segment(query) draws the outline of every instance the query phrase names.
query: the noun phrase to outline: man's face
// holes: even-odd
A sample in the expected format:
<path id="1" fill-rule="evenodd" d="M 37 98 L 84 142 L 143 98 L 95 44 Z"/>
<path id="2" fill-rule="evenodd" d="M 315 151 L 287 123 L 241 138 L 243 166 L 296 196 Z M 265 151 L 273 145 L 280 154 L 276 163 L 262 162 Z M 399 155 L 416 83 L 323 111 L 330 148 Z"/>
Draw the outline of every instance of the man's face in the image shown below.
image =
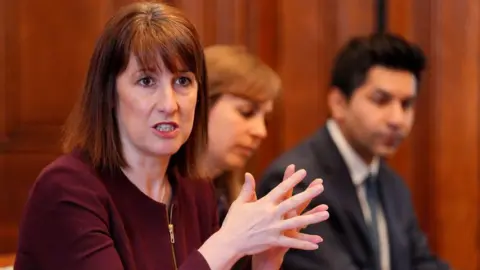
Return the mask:
<path id="1" fill-rule="evenodd" d="M 376 66 L 369 70 L 364 84 L 355 90 L 349 100 L 337 90 L 332 91 L 329 101 L 333 116 L 341 128 L 344 135 L 352 146 L 364 159 L 369 160 L 374 156 L 388 157 L 394 153 L 402 141 L 409 133 L 412 127 L 414 119 L 417 83 L 414 75 L 406 71 L 397 70 Z"/>

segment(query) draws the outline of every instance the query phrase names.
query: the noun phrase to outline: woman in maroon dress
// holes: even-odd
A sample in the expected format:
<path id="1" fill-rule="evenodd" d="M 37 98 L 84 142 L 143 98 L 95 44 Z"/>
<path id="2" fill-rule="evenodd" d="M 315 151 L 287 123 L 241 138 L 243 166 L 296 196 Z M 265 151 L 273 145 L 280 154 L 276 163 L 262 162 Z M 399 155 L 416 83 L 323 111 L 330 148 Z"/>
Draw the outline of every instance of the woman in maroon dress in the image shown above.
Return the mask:
<path id="1" fill-rule="evenodd" d="M 196 30 L 180 11 L 166 5 L 150 3 L 134 3 L 120 10 L 108 23 L 100 37 L 92 56 L 82 97 L 69 118 L 65 130 L 64 146 L 66 153 L 43 169 L 31 190 L 20 228 L 20 236 L 15 265 L 16 270 L 33 269 L 89 270 L 104 269 L 228 269 L 240 258 L 246 255 L 253 255 L 251 268 L 256 269 L 278 269 L 288 248 L 315 249 L 321 240 L 320 236 L 300 234 L 297 229 L 328 219 L 327 207 L 323 205 L 303 214 L 297 215 L 309 201 L 324 190 L 320 179 L 307 190 L 294 196 L 288 196 L 293 187 L 305 177 L 304 169 L 293 173 L 292 167 L 286 170 L 285 180 L 269 194 L 257 201 L 253 176 L 246 174 L 244 186 L 238 197 L 232 205 L 222 226 L 218 226 L 214 193 L 211 183 L 199 180 L 198 158 L 206 146 L 207 132 L 207 95 L 204 57 Z"/>

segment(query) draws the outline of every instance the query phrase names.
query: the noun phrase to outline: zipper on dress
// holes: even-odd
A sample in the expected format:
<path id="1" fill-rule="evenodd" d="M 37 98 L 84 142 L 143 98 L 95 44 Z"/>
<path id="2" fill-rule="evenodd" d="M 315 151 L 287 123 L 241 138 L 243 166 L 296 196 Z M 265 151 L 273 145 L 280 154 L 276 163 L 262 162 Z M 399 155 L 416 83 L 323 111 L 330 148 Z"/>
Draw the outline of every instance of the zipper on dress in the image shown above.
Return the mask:
<path id="1" fill-rule="evenodd" d="M 170 239 L 172 254 L 173 261 L 175 269 L 176 270 L 178 270 L 178 268 L 176 260 L 175 248 L 174 246 L 175 242 L 174 227 L 172 216 L 173 216 L 173 210 L 174 206 L 173 202 L 170 206 L 170 208 L 166 208 L 166 213 L 168 225 L 169 235 L 170 233 Z"/>

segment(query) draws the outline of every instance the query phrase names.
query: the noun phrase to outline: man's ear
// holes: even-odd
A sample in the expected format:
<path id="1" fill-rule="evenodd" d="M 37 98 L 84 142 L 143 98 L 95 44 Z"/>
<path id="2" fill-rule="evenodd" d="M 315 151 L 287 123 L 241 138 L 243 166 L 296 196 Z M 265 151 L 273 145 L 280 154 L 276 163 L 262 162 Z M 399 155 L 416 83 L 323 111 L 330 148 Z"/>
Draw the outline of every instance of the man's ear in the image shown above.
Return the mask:
<path id="1" fill-rule="evenodd" d="M 335 87 L 331 89 L 330 90 L 327 98 L 327 102 L 331 112 L 332 117 L 336 120 L 340 120 L 344 119 L 347 110 L 348 102 L 347 98 L 346 97 L 342 92 L 341 90 Z"/>

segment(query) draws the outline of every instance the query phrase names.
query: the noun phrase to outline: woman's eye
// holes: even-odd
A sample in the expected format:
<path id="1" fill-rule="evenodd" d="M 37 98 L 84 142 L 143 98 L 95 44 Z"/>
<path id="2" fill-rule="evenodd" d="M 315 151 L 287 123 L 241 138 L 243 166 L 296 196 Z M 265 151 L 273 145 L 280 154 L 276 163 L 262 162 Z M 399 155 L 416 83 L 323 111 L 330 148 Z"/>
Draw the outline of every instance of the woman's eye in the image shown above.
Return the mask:
<path id="1" fill-rule="evenodd" d="M 137 82 L 141 85 L 145 87 L 146 87 L 150 86 L 154 84 L 154 80 L 150 77 L 144 77 L 142 78 Z"/>
<path id="2" fill-rule="evenodd" d="M 240 113 L 243 117 L 247 119 L 252 117 L 254 116 L 256 112 L 253 110 L 239 110 Z"/>
<path id="3" fill-rule="evenodd" d="M 190 78 L 183 76 L 178 78 L 177 78 L 175 83 L 183 87 L 185 87 L 189 86 L 192 82 L 192 80 Z"/>

